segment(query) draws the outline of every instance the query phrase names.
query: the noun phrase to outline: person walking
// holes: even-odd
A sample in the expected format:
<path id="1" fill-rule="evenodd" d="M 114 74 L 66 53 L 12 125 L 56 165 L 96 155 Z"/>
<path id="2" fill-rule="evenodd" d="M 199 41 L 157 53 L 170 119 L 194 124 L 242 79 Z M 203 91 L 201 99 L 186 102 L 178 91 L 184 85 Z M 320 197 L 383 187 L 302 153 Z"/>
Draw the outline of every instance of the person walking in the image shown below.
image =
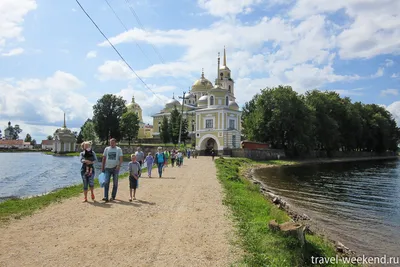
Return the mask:
<path id="1" fill-rule="evenodd" d="M 176 158 L 176 153 L 174 148 L 171 152 L 171 166 L 174 167 Z"/>
<path id="2" fill-rule="evenodd" d="M 94 189 L 94 180 L 95 172 L 94 167 L 90 175 L 87 175 L 86 170 L 87 172 L 86 166 L 91 165 L 98 161 L 95 153 L 91 148 L 91 143 L 90 141 L 86 141 L 81 144 L 83 150 L 80 154 L 80 161 L 82 164 L 81 171 L 81 175 L 83 182 L 84 198 L 83 202 L 87 202 L 87 198 L 88 188 L 89 186 L 91 193 L 91 198 L 94 202 L 95 196 L 93 191 Z M 89 154 L 90 152 L 93 160 L 94 161 L 86 159 L 85 160 L 85 155 Z"/>
<path id="3" fill-rule="evenodd" d="M 145 160 L 147 167 L 148 174 L 148 178 L 151 178 L 152 168 L 154 163 L 154 159 L 150 151 L 148 154 L 148 155 Z"/>
<path id="4" fill-rule="evenodd" d="M 158 151 L 155 156 L 155 160 L 158 168 L 159 177 L 161 178 L 162 177 L 162 173 L 165 160 L 165 154 L 163 152 L 161 147 L 158 147 Z"/>
<path id="5" fill-rule="evenodd" d="M 115 200 L 117 192 L 118 186 L 118 179 L 119 171 L 123 161 L 123 153 L 121 148 L 116 145 L 116 139 L 111 137 L 110 142 L 110 146 L 106 147 L 103 153 L 102 166 L 101 170 L 106 173 L 105 174 L 104 196 L 103 200 L 107 202 L 109 201 L 109 189 L 111 176 L 113 176 L 113 187 L 111 196 L 110 201 Z"/>
<path id="6" fill-rule="evenodd" d="M 139 163 L 136 159 L 136 155 L 132 153 L 131 158 L 131 162 L 129 162 L 129 178 L 130 196 L 129 201 L 136 200 L 136 190 L 138 187 L 138 182 L 141 172 L 141 167 Z M 133 197 L 132 194 L 132 190 L 133 192 Z"/>
<path id="7" fill-rule="evenodd" d="M 212 161 L 214 161 L 215 153 L 214 149 L 211 150 Z"/>
<path id="8" fill-rule="evenodd" d="M 138 147 L 136 152 L 135 153 L 136 159 L 138 163 L 139 163 L 141 168 L 143 167 L 144 161 L 145 156 L 143 151 L 142 151 L 140 147 Z M 140 174 L 141 176 L 141 173 Z"/>

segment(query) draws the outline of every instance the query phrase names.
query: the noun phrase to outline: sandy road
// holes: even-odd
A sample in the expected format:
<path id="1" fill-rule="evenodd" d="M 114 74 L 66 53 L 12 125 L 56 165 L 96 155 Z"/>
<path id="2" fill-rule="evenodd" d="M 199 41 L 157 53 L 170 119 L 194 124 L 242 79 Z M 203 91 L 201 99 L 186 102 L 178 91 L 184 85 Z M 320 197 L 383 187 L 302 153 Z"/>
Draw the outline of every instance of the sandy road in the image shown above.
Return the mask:
<path id="1" fill-rule="evenodd" d="M 216 178 L 216 169 L 210 158 L 200 157 L 196 159 L 186 159 L 182 168 L 167 168 L 163 178 L 140 178 L 137 196 L 138 200 L 129 203 L 128 179 L 121 179 L 116 201 L 107 203 L 100 200 L 103 195 L 103 189 L 95 189 L 96 202 L 81 203 L 82 197 L 72 198 L 51 206 L 29 217 L 14 221 L 10 224 L 0 228 L 0 266 L 169 266 L 227 266 L 235 261 L 235 249 L 231 243 L 233 236 L 233 228 L 227 208 L 222 204 L 222 188 Z M 153 176 L 158 177 L 154 169 Z"/>

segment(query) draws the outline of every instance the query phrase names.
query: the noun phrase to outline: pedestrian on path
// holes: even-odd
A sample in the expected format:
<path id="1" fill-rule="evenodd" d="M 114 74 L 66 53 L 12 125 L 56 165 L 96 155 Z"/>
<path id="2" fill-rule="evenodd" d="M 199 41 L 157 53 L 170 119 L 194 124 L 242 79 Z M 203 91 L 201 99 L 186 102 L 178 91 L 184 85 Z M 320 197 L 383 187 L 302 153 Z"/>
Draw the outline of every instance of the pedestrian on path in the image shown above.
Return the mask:
<path id="1" fill-rule="evenodd" d="M 140 149 L 142 148 L 138 147 L 136 152 L 135 153 L 137 162 L 139 163 L 142 168 L 144 161 L 144 156 L 145 158 L 144 152 Z"/>
<path id="2" fill-rule="evenodd" d="M 171 166 L 174 167 L 176 159 L 176 152 L 174 148 L 171 152 Z"/>
<path id="3" fill-rule="evenodd" d="M 215 153 L 214 149 L 211 150 L 212 161 L 214 161 Z"/>
<path id="4" fill-rule="evenodd" d="M 94 200 L 95 198 L 93 190 L 94 190 L 94 180 L 95 172 L 94 168 L 90 175 L 86 175 L 86 166 L 91 165 L 98 161 L 95 153 L 91 148 L 91 143 L 90 141 L 86 141 L 81 144 L 83 150 L 80 154 L 80 161 L 82 164 L 81 171 L 81 175 L 83 182 L 84 198 L 83 202 L 87 202 L 87 198 L 88 188 L 89 186 L 91 193 L 91 199 Z M 93 158 L 93 161 L 86 159 L 85 158 L 85 152 L 86 154 L 91 153 Z"/>
<path id="5" fill-rule="evenodd" d="M 113 187 L 110 201 L 115 200 L 117 192 L 118 186 L 118 181 L 119 171 L 123 161 L 123 153 L 121 148 L 116 145 L 116 139 L 111 137 L 110 142 L 110 146 L 106 147 L 103 154 L 102 165 L 102 169 L 101 167 L 102 172 L 105 172 L 104 196 L 103 200 L 107 202 L 109 201 L 109 189 L 111 176 L 113 176 Z"/>
<path id="6" fill-rule="evenodd" d="M 155 156 L 155 160 L 158 167 L 159 178 L 163 177 L 162 176 L 162 173 L 165 160 L 165 154 L 163 152 L 161 147 L 158 147 L 158 151 Z"/>
<path id="7" fill-rule="evenodd" d="M 154 163 L 154 159 L 150 151 L 148 154 L 148 155 L 145 160 L 147 167 L 148 174 L 148 178 L 151 178 L 152 168 Z"/>
<path id="8" fill-rule="evenodd" d="M 136 156 L 137 155 L 133 154 L 131 156 L 131 161 L 129 164 L 129 175 L 130 197 L 129 201 L 136 200 L 136 190 L 138 187 L 138 182 L 141 172 L 141 166 L 139 162 L 137 161 Z M 133 192 L 133 197 L 132 194 L 132 190 Z"/>
<path id="9" fill-rule="evenodd" d="M 183 155 L 181 151 L 179 150 L 178 149 L 177 158 L 177 166 L 180 167 L 181 167 L 181 166 L 183 162 Z"/>

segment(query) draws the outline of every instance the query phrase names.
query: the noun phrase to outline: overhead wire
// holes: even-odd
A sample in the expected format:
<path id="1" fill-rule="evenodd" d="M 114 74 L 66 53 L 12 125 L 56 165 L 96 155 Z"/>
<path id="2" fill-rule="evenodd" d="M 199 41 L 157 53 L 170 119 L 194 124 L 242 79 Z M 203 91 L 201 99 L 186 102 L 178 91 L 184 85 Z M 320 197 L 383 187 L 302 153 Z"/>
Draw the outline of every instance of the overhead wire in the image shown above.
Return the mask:
<path id="1" fill-rule="evenodd" d="M 86 11 L 79 1 L 80 0 L 75 0 L 85 14 L 87 16 L 97 29 L 103 36 L 123 61 L 128 67 L 136 76 L 144 85 L 147 89 L 153 93 L 156 97 L 162 101 L 162 100 L 143 80 L 135 71 L 129 64 L 121 54 L 112 43 L 109 39 L 103 32 L 100 28 Z"/>

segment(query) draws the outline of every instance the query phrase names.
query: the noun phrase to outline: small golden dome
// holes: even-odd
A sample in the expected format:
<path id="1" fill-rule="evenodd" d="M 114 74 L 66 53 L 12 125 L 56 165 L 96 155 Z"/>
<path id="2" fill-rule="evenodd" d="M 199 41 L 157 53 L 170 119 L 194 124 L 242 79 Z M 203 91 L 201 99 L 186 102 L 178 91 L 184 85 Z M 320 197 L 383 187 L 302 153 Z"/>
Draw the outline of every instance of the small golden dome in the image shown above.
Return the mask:
<path id="1" fill-rule="evenodd" d="M 214 86 L 213 85 L 209 80 L 204 77 L 204 72 L 203 70 L 201 78 L 195 81 L 192 86 L 192 91 L 202 91 L 210 89 Z"/>

